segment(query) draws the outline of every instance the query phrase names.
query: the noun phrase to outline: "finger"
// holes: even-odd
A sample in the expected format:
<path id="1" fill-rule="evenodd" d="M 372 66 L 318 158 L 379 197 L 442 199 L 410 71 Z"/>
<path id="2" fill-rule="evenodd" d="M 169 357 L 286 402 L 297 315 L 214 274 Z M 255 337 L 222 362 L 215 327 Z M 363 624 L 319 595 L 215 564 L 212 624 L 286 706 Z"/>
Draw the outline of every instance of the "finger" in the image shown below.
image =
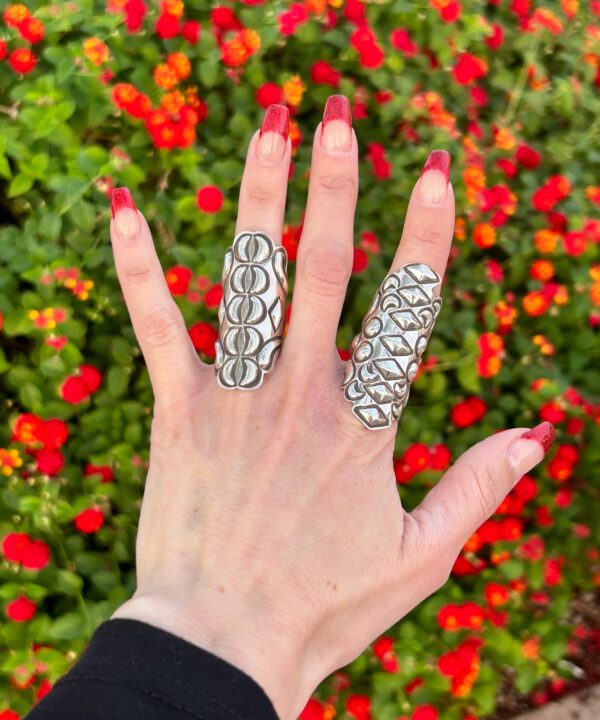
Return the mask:
<path id="1" fill-rule="evenodd" d="M 495 434 L 474 446 L 462 455 L 412 513 L 412 517 L 419 523 L 423 534 L 428 537 L 427 546 L 434 552 L 451 552 L 456 557 L 466 541 L 488 517 L 494 513 L 504 498 L 521 478 L 542 460 L 555 439 L 555 428 L 547 421 L 530 430 L 514 429 Z"/>
<path id="2" fill-rule="evenodd" d="M 358 155 L 356 137 L 353 130 L 349 102 L 344 96 L 336 95 L 327 100 L 322 122 L 315 133 L 307 204 L 297 262 L 293 307 L 285 347 L 285 355 L 296 361 L 301 355 L 304 366 L 310 359 L 318 363 L 339 361 L 335 345 L 335 338 L 353 261 L 353 228 L 358 186 Z"/>
<path id="3" fill-rule="evenodd" d="M 272 104 L 267 109 L 260 130 L 255 133 L 251 140 L 248 150 L 240 190 L 238 212 L 236 227 L 236 235 L 243 231 L 262 231 L 271 236 L 276 245 L 280 245 L 287 190 L 287 184 L 291 154 L 291 143 L 289 139 L 289 111 L 284 105 Z"/>
<path id="4" fill-rule="evenodd" d="M 188 398 L 208 369 L 199 359 L 186 328 L 185 322 L 168 288 L 163 271 L 156 253 L 150 230 L 144 217 L 137 209 L 129 191 L 125 188 L 119 188 L 112 191 L 111 202 L 113 218 L 110 225 L 110 232 L 117 273 L 136 336 L 145 359 L 157 404 L 171 404 Z"/>
<path id="5" fill-rule="evenodd" d="M 450 161 L 450 154 L 443 150 L 434 150 L 430 154 L 424 166 L 420 177 L 413 189 L 408 207 L 401 239 L 392 264 L 392 271 L 397 271 L 401 265 L 415 262 L 427 264 L 443 278 L 454 233 L 455 213 L 455 205 L 453 187 L 449 181 Z"/>

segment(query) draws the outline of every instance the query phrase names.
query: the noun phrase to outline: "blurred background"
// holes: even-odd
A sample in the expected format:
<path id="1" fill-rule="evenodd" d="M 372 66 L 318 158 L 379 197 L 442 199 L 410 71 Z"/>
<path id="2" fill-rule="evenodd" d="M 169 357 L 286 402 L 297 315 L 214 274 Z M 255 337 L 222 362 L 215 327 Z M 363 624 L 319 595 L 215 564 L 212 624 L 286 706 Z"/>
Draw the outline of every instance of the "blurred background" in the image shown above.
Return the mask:
<path id="1" fill-rule="evenodd" d="M 462 450 L 500 428 L 555 422 L 559 439 L 544 465 L 525 478 L 464 547 L 448 584 L 318 688 L 302 714 L 303 720 L 354 718 L 358 720 L 502 720 L 595 681 L 600 675 L 600 251 L 600 0 L 464 0 L 332 0 L 276 1 L 88 0 L 55 3 L 0 4 L 0 720 L 19 719 L 73 663 L 94 630 L 134 589 L 134 538 L 146 471 L 152 404 L 150 384 L 116 279 L 108 234 L 110 188 L 126 184 L 151 224 L 171 292 L 182 310 L 195 346 L 204 361 L 214 358 L 222 258 L 234 234 L 237 196 L 247 144 L 270 102 L 289 106 L 294 151 L 284 235 L 292 272 L 301 233 L 312 136 L 329 93 L 349 96 L 362 158 L 353 273 L 337 339 L 342 358 L 393 256 L 411 188 L 431 149 L 448 149 L 457 201 L 456 231 L 441 315 L 398 433 L 395 464 L 399 493 L 410 510 Z"/>

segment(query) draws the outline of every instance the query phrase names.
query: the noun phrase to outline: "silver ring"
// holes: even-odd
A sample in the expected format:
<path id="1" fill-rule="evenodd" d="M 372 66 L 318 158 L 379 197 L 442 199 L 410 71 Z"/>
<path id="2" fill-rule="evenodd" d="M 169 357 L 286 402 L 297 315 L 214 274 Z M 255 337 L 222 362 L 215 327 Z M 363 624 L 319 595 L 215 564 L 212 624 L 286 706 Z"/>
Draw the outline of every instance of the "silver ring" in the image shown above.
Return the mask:
<path id="1" fill-rule="evenodd" d="M 413 263 L 402 266 L 397 272 L 388 275 L 378 290 L 363 322 L 361 331 L 353 340 L 351 357 L 342 383 L 345 398 L 352 403 L 352 412 L 364 426 L 371 430 L 385 429 L 399 419 L 408 400 L 410 385 L 418 370 L 420 359 L 426 347 L 442 304 L 441 298 L 435 296 L 434 292 L 442 282 L 440 276 L 426 264 Z"/>
<path id="2" fill-rule="evenodd" d="M 219 339 L 215 345 L 216 354 L 215 367 L 218 382 L 224 389 L 256 389 L 262 384 L 265 374 L 272 371 L 281 347 L 285 318 L 285 307 L 287 292 L 287 254 L 285 248 L 275 245 L 271 237 L 261 231 L 243 231 L 237 235 L 225 255 L 222 279 L 223 297 L 218 310 L 219 328 Z"/>

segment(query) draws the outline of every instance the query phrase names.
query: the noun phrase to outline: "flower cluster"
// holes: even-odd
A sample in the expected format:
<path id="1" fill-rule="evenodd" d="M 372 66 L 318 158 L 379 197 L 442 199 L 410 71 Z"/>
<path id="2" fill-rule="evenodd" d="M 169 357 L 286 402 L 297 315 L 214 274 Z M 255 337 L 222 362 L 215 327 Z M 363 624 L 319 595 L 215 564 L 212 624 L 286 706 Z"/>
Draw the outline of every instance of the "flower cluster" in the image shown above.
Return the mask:
<path id="1" fill-rule="evenodd" d="M 169 289 L 183 315 L 192 343 L 205 363 L 214 359 L 223 254 L 235 233 L 237 197 L 247 143 L 271 102 L 289 108 L 292 161 L 282 242 L 290 260 L 291 312 L 296 258 L 301 247 L 312 138 L 328 93 L 348 95 L 359 147 L 361 177 L 352 273 L 335 343 L 344 361 L 375 290 L 391 266 L 402 231 L 405 205 L 430 149 L 449 149 L 457 213 L 439 320 L 411 392 L 397 438 L 393 471 L 404 507 L 410 512 L 466 448 L 505 427 L 529 427 L 545 419 L 555 424 L 559 437 L 545 464 L 523 478 L 463 545 L 446 586 L 373 642 L 355 661 L 323 681 L 300 715 L 305 720 L 396 718 L 400 720 L 477 720 L 494 713 L 504 718 L 512 706 L 542 704 L 593 678 L 600 660 L 600 633 L 593 623 L 600 584 L 599 519 L 600 376 L 597 367 L 600 320 L 600 188 L 594 161 L 600 151 L 600 2 L 596 0 L 472 0 L 426 0 L 416 5 L 355 0 L 245 0 L 194 4 L 183 0 L 107 0 L 91 9 L 71 3 L 5 2 L 0 18 L 0 181 L 4 188 L 0 238 L 0 394 L 5 420 L 0 423 L 0 568 L 3 652 L 0 720 L 20 720 L 81 652 L 95 624 L 109 616 L 135 582 L 134 542 L 152 418 L 152 390 L 117 281 L 107 235 L 110 192 L 119 185 L 129 186 L 151 225 Z"/>

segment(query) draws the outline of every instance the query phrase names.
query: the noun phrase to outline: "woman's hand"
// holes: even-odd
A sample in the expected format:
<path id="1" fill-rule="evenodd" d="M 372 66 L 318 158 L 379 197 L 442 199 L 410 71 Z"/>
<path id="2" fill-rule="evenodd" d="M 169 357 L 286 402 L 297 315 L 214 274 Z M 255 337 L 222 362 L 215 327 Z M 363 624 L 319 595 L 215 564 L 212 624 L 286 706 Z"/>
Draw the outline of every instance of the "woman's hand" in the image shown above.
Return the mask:
<path id="1" fill-rule="evenodd" d="M 124 189 L 114 192 L 111 234 L 117 270 L 131 319 L 148 367 L 155 396 L 150 459 L 137 542 L 137 592 L 113 616 L 142 620 L 177 634 L 238 666 L 262 685 L 282 719 L 296 718 L 316 686 L 333 671 L 351 661 L 373 640 L 444 583 L 466 538 L 491 514 L 522 475 L 540 462 L 552 438 L 547 422 L 524 439 L 524 427 L 498 433 L 465 452 L 411 514 L 404 511 L 399 498 L 392 463 L 396 426 L 371 432 L 358 421 L 340 386 L 346 368 L 336 352 L 335 337 L 353 260 L 353 219 L 358 189 L 357 144 L 345 98 L 330 99 L 314 138 L 309 194 L 298 257 L 292 314 L 282 351 L 272 373 L 256 391 L 226 390 L 218 385 L 213 368 L 199 361 L 159 264 L 148 225 Z M 262 230 L 280 244 L 291 149 L 285 126 L 286 109 L 273 108 L 250 142 L 241 189 L 236 231 Z M 448 178 L 449 155 L 434 151 L 412 193 L 402 237 L 390 271 L 410 262 L 425 263 L 443 276 L 454 230 L 454 193 Z"/>

